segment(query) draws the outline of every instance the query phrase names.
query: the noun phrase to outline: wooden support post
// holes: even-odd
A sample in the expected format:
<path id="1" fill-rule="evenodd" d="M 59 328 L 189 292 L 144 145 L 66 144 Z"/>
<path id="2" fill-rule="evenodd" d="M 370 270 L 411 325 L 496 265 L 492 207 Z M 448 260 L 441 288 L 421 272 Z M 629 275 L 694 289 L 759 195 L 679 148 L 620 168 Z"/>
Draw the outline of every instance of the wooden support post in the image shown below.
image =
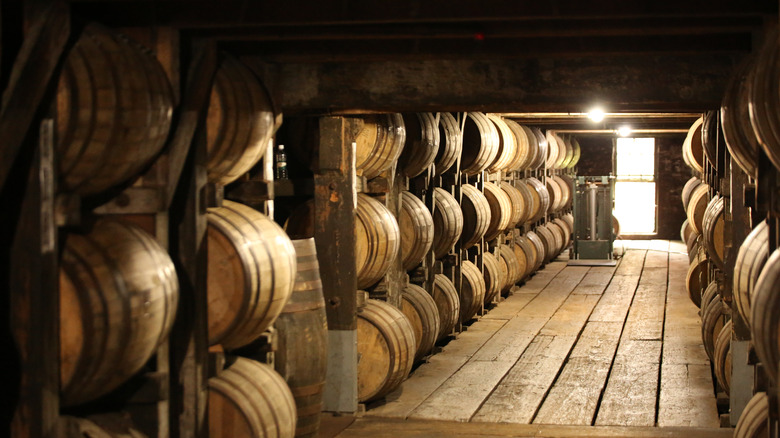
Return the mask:
<path id="1" fill-rule="evenodd" d="M 24 193 L 18 223 L 12 244 L 10 262 L 10 292 L 11 326 L 19 356 L 20 376 L 18 398 L 11 426 L 11 437 L 44 437 L 55 436 L 59 415 L 59 309 L 58 242 L 54 217 L 55 184 L 53 135 L 54 125 L 52 118 L 41 122 L 39 134 L 31 142 L 38 140 Z M 14 394 L 14 388 L 6 388 L 7 393 Z M 14 362 L 17 358 L 12 354 L 9 362 Z"/>
<path id="2" fill-rule="evenodd" d="M 178 273 L 180 285 L 179 309 L 170 338 L 171 395 L 170 408 L 170 421 L 171 437 L 208 437 L 207 388 L 208 368 L 207 295 L 206 286 L 207 252 L 205 204 L 206 170 L 206 136 L 205 125 L 208 94 L 216 67 L 216 49 L 213 43 L 203 41 L 193 44 L 194 53 L 188 68 L 186 84 L 183 97 L 183 111 L 178 120 L 171 150 L 170 167 L 167 196 L 170 204 L 170 247 Z"/>
<path id="3" fill-rule="evenodd" d="M 70 33 L 70 18 L 68 5 L 61 1 L 56 1 L 41 11 L 39 16 L 31 18 L 32 25 L 26 35 L 19 53 L 14 63 L 8 85 L 3 94 L 0 112 L 0 136 L 3 140 L 3 146 L 0 150 L 0 190 L 3 187 L 17 156 L 32 125 L 41 103 L 51 83 L 55 72 L 62 58 Z"/>
<path id="4" fill-rule="evenodd" d="M 322 117 L 319 121 L 319 171 L 314 175 L 315 189 L 315 208 L 314 233 L 326 306 L 329 334 L 328 368 L 324 392 L 323 409 L 327 411 L 355 413 L 358 409 L 357 396 L 357 321 L 356 317 L 357 303 L 356 293 L 357 285 L 355 259 L 355 210 L 356 206 L 354 133 L 349 120 L 341 117 Z"/>

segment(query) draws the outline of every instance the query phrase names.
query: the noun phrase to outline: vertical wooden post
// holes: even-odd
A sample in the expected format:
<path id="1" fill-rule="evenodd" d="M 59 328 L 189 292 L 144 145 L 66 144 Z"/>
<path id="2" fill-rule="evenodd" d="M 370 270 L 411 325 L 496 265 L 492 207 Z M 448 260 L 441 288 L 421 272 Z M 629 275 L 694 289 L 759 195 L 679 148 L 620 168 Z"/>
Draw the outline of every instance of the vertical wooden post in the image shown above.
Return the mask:
<path id="1" fill-rule="evenodd" d="M 343 117 L 322 117 L 319 121 L 319 171 L 314 175 L 315 207 L 314 231 L 327 314 L 329 334 L 328 369 L 324 391 L 323 410 L 337 412 L 357 412 L 357 323 L 356 316 L 357 304 L 356 293 L 357 285 L 355 259 L 355 238 L 354 234 L 356 201 L 355 182 L 355 153 L 351 123 Z"/>
<path id="2" fill-rule="evenodd" d="M 10 271 L 10 302 L 12 331 L 15 338 L 20 360 L 21 376 L 18 401 L 11 425 L 11 435 L 22 437 L 42 437 L 55 435 L 59 414 L 59 332 L 58 245 L 54 214 L 55 174 L 54 170 L 53 119 L 46 119 L 41 123 L 32 165 L 30 169 L 11 250 Z"/>

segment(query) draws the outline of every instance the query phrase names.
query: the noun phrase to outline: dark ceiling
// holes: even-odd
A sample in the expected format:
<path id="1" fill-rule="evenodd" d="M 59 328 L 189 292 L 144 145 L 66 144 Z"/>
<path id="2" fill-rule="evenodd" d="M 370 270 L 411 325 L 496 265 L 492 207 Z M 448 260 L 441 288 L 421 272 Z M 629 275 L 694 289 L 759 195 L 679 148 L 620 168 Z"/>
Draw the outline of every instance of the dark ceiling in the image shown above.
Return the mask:
<path id="1" fill-rule="evenodd" d="M 478 110 L 497 112 L 581 112 L 598 102 L 611 112 L 697 112 L 718 107 L 732 68 L 759 45 L 768 26 L 777 23 L 778 1 L 519 1 L 515 0 L 451 1 L 402 0 L 392 1 L 188 1 L 73 1 L 73 13 L 119 27 L 159 25 L 181 29 L 187 36 L 214 38 L 222 49 L 240 57 L 261 75 L 286 113 L 328 113 L 377 111 Z M 577 127 L 582 117 L 550 119 L 546 122 L 562 127 Z M 688 117 L 676 115 L 666 119 L 666 124 L 691 124 Z"/>

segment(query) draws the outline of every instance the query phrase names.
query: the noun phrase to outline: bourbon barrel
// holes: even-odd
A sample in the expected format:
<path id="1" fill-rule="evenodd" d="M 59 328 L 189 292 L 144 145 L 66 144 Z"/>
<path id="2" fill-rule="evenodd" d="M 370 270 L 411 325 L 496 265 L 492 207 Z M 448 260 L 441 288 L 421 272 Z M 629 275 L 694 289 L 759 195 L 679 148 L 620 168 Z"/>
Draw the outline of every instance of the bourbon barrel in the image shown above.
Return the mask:
<path id="1" fill-rule="evenodd" d="M 401 239 L 400 246 L 403 269 L 410 270 L 419 265 L 432 246 L 434 237 L 434 230 L 433 219 L 424 202 L 408 191 L 401 192 L 401 210 L 399 220 L 400 237 Z"/>
<path id="2" fill-rule="evenodd" d="M 401 299 L 402 297 L 401 310 L 408 319 L 412 327 L 415 337 L 416 344 L 415 355 L 415 360 L 420 360 L 432 350 L 440 330 L 441 323 L 438 310 L 435 302 L 432 296 L 421 287 L 410 283 L 402 290 Z"/>
<path id="3" fill-rule="evenodd" d="M 460 238 L 463 230 L 464 222 L 463 214 L 457 201 L 450 193 L 443 189 L 438 187 L 434 189 L 434 202 L 433 223 L 434 227 L 433 246 L 434 254 L 437 259 L 441 258 L 448 254 L 455 244 Z"/>

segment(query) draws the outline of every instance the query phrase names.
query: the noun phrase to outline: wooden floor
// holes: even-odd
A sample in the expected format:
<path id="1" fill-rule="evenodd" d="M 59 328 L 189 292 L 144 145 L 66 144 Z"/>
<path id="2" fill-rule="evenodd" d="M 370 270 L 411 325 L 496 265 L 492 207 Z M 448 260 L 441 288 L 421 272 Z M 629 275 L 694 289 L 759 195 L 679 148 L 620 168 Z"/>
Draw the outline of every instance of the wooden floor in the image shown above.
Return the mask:
<path id="1" fill-rule="evenodd" d="M 519 290 L 482 317 L 412 373 L 409 379 L 381 405 L 369 406 L 365 417 L 357 420 L 339 436 L 361 436 L 383 430 L 391 436 L 431 436 L 425 433 L 452 422 L 478 423 L 458 434 L 489 436 L 603 436 L 701 436 L 730 435 L 731 429 L 717 430 L 719 424 L 709 362 L 702 346 L 698 310 L 688 299 L 684 284 L 688 261 L 683 243 L 664 241 L 625 242 L 626 252 L 616 267 L 568 266 L 562 257 L 540 271 Z"/>

